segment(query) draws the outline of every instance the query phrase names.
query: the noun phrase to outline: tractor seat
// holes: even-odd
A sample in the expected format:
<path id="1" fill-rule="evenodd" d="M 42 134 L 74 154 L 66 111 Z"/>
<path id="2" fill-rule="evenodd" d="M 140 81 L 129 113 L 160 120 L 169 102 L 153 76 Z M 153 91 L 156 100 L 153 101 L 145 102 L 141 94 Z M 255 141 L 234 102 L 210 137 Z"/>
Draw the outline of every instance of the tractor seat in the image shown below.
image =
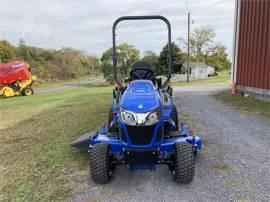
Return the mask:
<path id="1" fill-rule="evenodd" d="M 154 70 L 152 65 L 148 63 L 143 61 L 141 61 L 134 63 L 132 66 L 130 74 L 130 81 L 137 80 L 149 80 L 154 82 L 155 78 Z"/>

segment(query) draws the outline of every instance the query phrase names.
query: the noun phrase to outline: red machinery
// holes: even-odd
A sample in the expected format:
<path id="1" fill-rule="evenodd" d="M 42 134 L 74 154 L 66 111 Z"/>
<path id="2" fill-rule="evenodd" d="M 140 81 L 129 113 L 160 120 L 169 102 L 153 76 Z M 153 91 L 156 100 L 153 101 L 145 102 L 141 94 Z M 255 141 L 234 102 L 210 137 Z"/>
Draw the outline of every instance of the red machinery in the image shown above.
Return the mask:
<path id="1" fill-rule="evenodd" d="M 29 79 L 31 75 L 28 68 L 29 68 L 29 65 L 26 63 L 22 61 L 13 61 L 15 62 L 11 62 L 3 64 L 0 65 L 0 84 L 4 85 L 11 84 L 19 80 L 27 80 Z"/>
<path id="2" fill-rule="evenodd" d="M 6 97 L 8 97 L 21 94 L 26 95 L 32 95 L 34 90 L 30 87 L 35 79 L 36 81 L 36 77 L 31 75 L 30 69 L 28 64 L 26 62 L 22 61 L 15 61 L 7 63 L 3 64 L 0 64 L 0 95 L 2 95 Z"/>

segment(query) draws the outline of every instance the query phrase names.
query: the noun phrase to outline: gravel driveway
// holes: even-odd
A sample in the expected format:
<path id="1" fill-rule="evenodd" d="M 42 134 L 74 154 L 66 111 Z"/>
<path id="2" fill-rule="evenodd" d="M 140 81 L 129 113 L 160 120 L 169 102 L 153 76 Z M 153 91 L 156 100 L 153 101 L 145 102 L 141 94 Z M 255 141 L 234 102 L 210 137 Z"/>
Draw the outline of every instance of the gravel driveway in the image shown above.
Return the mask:
<path id="1" fill-rule="evenodd" d="M 223 89 L 224 85 L 214 85 L 216 86 L 190 87 L 177 87 L 174 92 L 175 98 L 175 103 L 179 111 L 183 114 L 188 114 L 189 117 L 196 122 L 197 128 L 204 144 L 204 149 L 199 155 L 196 160 L 196 169 L 194 181 L 188 185 L 180 185 L 174 182 L 171 174 L 166 166 L 161 166 L 154 171 L 130 171 L 124 167 L 118 167 L 111 182 L 103 186 L 97 185 L 90 179 L 88 191 L 74 197 L 71 201 L 90 201 L 94 200 L 109 201 L 231 201 L 270 201 L 270 134 L 270 127 L 269 122 L 261 118 L 246 114 L 227 106 L 208 95 L 213 91 Z"/>

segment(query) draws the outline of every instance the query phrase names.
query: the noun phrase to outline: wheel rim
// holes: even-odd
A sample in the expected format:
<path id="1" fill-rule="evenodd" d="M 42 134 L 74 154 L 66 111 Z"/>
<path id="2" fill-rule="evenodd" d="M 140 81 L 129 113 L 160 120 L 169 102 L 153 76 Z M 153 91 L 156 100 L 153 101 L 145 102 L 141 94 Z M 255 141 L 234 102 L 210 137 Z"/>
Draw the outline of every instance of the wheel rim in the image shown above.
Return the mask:
<path id="1" fill-rule="evenodd" d="M 32 94 L 32 90 L 30 89 L 26 89 L 25 94 L 27 95 L 31 95 Z"/>

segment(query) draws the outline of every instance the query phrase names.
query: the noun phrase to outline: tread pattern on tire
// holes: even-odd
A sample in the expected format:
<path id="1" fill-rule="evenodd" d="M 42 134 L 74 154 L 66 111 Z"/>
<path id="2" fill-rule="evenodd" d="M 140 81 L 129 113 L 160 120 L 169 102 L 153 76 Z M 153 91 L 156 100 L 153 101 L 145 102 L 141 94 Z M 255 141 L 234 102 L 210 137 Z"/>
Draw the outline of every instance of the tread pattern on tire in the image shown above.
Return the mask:
<path id="1" fill-rule="evenodd" d="M 112 107 L 110 107 L 108 117 L 108 132 L 114 132 L 114 128 L 111 128 L 110 126 L 111 121 L 112 123 L 113 117 L 113 111 Z"/>
<path id="2" fill-rule="evenodd" d="M 178 131 L 179 128 L 178 115 L 177 109 L 175 105 L 173 105 L 172 114 L 172 118 L 176 126 L 176 128 L 171 127 L 171 131 Z"/>
<path id="3" fill-rule="evenodd" d="M 175 164 L 174 177 L 175 181 L 179 183 L 186 184 L 192 182 L 192 181 L 194 177 L 194 171 L 195 167 L 194 162 L 194 156 L 191 145 L 187 143 L 183 143 L 179 142 L 175 144 Z"/>
<path id="4" fill-rule="evenodd" d="M 99 144 L 95 144 L 91 150 L 90 157 L 90 173 L 92 177 L 92 178 L 96 183 L 103 184 L 108 182 L 111 178 L 112 177 L 110 173 L 111 173 L 109 163 L 110 158 L 109 156 L 109 152 L 110 150 L 108 145 L 106 144 L 101 143 Z"/>

